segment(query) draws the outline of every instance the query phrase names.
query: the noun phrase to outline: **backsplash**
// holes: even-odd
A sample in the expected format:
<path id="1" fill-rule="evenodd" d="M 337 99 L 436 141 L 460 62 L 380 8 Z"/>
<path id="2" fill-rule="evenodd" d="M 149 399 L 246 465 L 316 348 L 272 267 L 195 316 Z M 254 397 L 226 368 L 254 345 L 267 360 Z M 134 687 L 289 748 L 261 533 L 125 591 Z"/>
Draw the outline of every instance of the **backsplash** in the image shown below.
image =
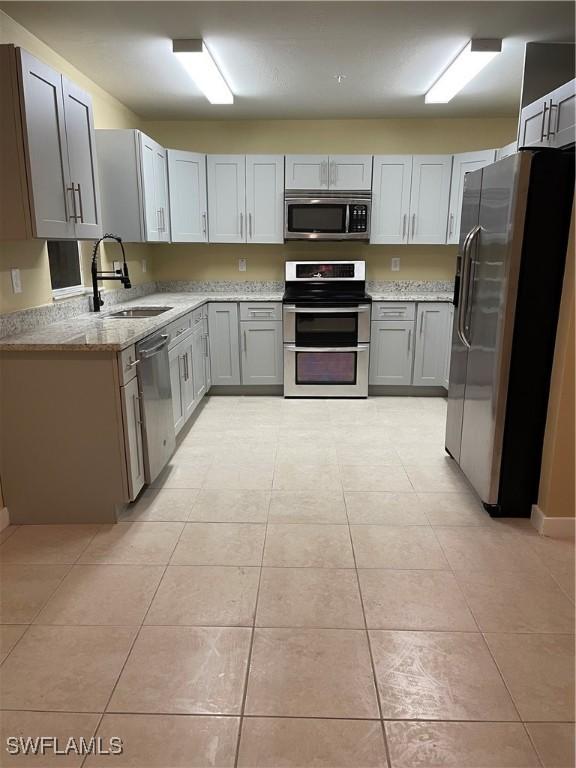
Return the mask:
<path id="1" fill-rule="evenodd" d="M 214 293 L 218 292 L 227 293 L 233 293 L 238 292 L 243 294 L 256 293 L 275 293 L 284 291 L 284 281 L 227 281 L 229 280 L 199 281 L 169 280 L 156 283 L 160 292 L 181 292 L 204 293 Z"/>
<path id="2" fill-rule="evenodd" d="M 445 293 L 449 293 L 453 291 L 454 285 L 453 281 L 432 281 L 404 280 L 384 280 L 374 281 L 368 280 L 366 284 L 366 289 L 368 293 L 384 293 L 388 292 L 399 293 L 426 293 L 430 292 Z"/>

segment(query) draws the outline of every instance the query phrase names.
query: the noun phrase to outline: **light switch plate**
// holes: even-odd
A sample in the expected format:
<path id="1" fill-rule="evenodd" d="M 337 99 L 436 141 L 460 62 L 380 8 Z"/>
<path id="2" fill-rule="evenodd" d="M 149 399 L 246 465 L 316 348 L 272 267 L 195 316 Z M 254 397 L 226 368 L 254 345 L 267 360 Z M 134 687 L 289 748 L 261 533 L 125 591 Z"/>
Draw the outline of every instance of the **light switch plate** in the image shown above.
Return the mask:
<path id="1" fill-rule="evenodd" d="M 400 257 L 392 257 L 391 260 L 391 271 L 400 271 Z"/>
<path id="2" fill-rule="evenodd" d="M 143 273 L 146 273 L 147 271 L 147 263 L 146 259 L 142 259 L 141 262 L 141 268 Z"/>
<path id="3" fill-rule="evenodd" d="M 240 272 L 246 272 L 247 268 L 247 260 L 244 258 L 240 258 L 238 264 L 238 268 Z"/>
<path id="4" fill-rule="evenodd" d="M 14 293 L 17 294 L 22 293 L 21 277 L 20 270 L 16 268 L 11 269 L 11 274 L 12 288 Z"/>

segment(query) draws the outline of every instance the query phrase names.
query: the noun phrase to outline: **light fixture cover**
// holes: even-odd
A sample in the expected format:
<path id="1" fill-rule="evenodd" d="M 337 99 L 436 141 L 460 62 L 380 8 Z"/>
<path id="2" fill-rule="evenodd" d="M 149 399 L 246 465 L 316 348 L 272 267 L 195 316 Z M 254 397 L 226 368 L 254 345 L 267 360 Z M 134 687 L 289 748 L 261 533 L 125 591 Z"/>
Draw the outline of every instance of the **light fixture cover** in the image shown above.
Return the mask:
<path id="1" fill-rule="evenodd" d="M 220 72 L 203 40 L 199 39 L 181 39 L 173 41 L 173 51 L 183 66 L 211 104 L 233 104 L 234 97 L 228 85 Z"/>
<path id="2" fill-rule="evenodd" d="M 447 103 L 491 61 L 502 49 L 502 39 L 478 39 L 471 40 L 438 79 L 425 95 L 425 103 Z"/>

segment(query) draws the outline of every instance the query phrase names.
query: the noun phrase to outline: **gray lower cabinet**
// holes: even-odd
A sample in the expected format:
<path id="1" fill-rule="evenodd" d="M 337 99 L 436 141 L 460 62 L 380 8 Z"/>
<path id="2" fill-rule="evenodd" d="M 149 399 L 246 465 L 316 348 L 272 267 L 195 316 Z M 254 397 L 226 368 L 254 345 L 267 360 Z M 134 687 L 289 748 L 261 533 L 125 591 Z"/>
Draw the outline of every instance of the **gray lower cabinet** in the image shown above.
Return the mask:
<path id="1" fill-rule="evenodd" d="M 449 325 L 449 303 L 429 302 L 427 303 L 418 303 L 417 307 L 413 381 L 414 386 L 445 386 L 446 376 L 446 360 L 448 353 Z"/>
<path id="2" fill-rule="evenodd" d="M 277 385 L 283 383 L 283 344 L 282 321 L 276 321 L 255 320 L 240 322 L 242 370 L 242 385 Z"/>
<path id="3" fill-rule="evenodd" d="M 138 384 L 138 379 L 134 376 L 130 382 L 120 388 L 121 393 L 122 413 L 124 428 L 124 441 L 125 445 L 129 496 L 130 500 L 134 500 L 145 483 L 143 456 L 143 448 L 139 399 Z"/>
<path id="4" fill-rule="evenodd" d="M 209 304 L 209 336 L 211 371 L 211 380 L 213 385 L 237 385 L 241 383 L 240 371 L 239 332 L 238 304 L 234 302 L 215 302 Z"/>
<path id="5" fill-rule="evenodd" d="M 414 321 L 372 321 L 371 326 L 369 385 L 410 385 L 412 381 Z"/>

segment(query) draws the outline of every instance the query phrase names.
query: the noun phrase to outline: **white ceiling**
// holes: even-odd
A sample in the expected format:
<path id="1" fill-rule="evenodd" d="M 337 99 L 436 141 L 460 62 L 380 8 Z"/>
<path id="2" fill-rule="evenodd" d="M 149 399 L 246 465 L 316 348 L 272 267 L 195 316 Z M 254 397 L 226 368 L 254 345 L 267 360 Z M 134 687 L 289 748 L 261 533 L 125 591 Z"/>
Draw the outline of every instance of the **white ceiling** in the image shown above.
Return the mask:
<path id="1" fill-rule="evenodd" d="M 574 41 L 574 3 L 568 2 L 1 2 L 2 9 L 145 119 L 199 119 L 502 116 L 518 114 L 524 43 L 530 41 Z M 474 37 L 503 37 L 503 52 L 470 84 L 447 105 L 424 105 L 424 93 L 469 39 Z M 198 91 L 171 52 L 171 39 L 203 37 L 237 97 L 233 106 L 211 106 Z M 333 75 L 340 73 L 348 77 L 339 85 Z"/>

